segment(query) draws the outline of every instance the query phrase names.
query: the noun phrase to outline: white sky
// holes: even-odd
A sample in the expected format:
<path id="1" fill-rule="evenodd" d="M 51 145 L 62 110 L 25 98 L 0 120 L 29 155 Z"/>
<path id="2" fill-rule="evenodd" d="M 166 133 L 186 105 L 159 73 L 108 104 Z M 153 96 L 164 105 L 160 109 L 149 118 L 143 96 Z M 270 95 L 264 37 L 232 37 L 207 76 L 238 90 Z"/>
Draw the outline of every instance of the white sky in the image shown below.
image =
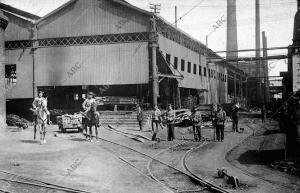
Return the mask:
<path id="1" fill-rule="evenodd" d="M 178 27 L 200 41 L 204 43 L 206 35 L 213 31 L 213 26 L 223 15 L 226 19 L 227 0 L 127 0 L 129 3 L 149 11 L 149 3 L 157 3 L 161 4 L 160 15 L 171 23 L 175 22 L 175 4 L 178 8 L 178 17 L 190 12 L 178 22 Z M 266 35 L 268 40 L 268 47 L 287 46 L 292 43 L 293 31 L 293 22 L 297 7 L 297 0 L 261 0 L 261 31 L 266 31 Z M 255 48 L 255 0 L 237 0 L 237 14 L 238 36 L 238 49 L 250 49 Z M 48 13 L 69 0 L 0 0 L 2 2 L 28 12 L 42 16 Z M 208 47 L 215 51 L 226 50 L 226 23 L 225 23 L 208 37 Z M 270 61 L 275 68 L 271 70 L 270 75 L 279 75 L 279 72 L 287 69 L 284 59 L 280 61 Z M 286 50 L 280 50 L 267 53 L 270 55 L 275 54 L 286 54 Z M 240 53 L 239 56 L 254 56 L 254 52 L 250 53 Z"/>

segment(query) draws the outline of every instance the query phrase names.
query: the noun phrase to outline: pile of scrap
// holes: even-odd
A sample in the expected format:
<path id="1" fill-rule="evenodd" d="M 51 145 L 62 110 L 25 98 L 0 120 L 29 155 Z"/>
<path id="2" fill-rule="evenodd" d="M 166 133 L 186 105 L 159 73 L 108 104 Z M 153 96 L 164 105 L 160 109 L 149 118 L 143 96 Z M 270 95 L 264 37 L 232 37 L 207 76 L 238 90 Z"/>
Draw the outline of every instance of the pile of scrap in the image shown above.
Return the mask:
<path id="1" fill-rule="evenodd" d="M 28 127 L 28 126 L 32 123 L 27 120 L 16 115 L 12 114 L 11 114 L 7 116 L 7 118 L 6 122 L 8 126 L 16 126 L 23 129 L 27 129 Z"/>
<path id="2" fill-rule="evenodd" d="M 283 172 L 293 175 L 299 176 L 300 178 L 300 169 L 299 165 L 296 164 L 296 161 L 291 161 L 285 160 L 283 161 L 277 161 L 271 164 L 270 165 L 271 168 L 282 171 Z"/>

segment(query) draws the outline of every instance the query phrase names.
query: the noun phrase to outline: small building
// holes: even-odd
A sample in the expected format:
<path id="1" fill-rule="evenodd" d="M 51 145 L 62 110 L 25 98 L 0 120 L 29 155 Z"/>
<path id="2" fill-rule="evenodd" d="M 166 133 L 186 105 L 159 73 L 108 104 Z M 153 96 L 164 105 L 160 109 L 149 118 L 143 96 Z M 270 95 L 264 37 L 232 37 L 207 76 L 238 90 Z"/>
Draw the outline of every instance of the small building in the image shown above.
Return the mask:
<path id="1" fill-rule="evenodd" d="M 5 63 L 7 87 L 8 110 L 26 110 L 35 96 L 37 89 L 43 89 L 48 97 L 50 108 L 70 109 L 79 108 L 87 91 L 91 90 L 98 96 L 136 97 L 140 103 L 147 104 L 157 103 L 163 107 L 170 103 L 177 107 L 189 107 L 194 104 L 228 103 L 232 95 L 233 84 L 231 80 L 236 72 L 242 77 L 236 82 L 241 96 L 243 97 L 242 86 L 245 75 L 242 71 L 225 62 L 208 62 L 208 57 L 220 57 L 203 44 L 177 28 L 159 16 L 136 7 L 122 0 L 71 0 L 42 18 L 1 3 L 0 7 L 9 19 L 9 24 L 5 32 Z"/>

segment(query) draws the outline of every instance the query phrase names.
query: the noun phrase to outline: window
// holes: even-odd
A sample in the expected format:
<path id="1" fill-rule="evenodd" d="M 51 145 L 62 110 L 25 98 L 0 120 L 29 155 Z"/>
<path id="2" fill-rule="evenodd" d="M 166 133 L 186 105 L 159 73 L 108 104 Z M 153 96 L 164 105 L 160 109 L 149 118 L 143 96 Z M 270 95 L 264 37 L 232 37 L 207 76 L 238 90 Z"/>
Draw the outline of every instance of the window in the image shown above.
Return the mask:
<path id="1" fill-rule="evenodd" d="M 199 67 L 199 75 L 202 75 L 202 68 L 200 64 Z"/>
<path id="2" fill-rule="evenodd" d="M 197 66 L 198 65 L 194 64 L 193 73 L 196 74 L 197 74 Z"/>
<path id="3" fill-rule="evenodd" d="M 227 76 L 225 75 L 224 81 L 226 82 L 227 80 Z"/>
<path id="4" fill-rule="evenodd" d="M 211 71 L 212 70 L 208 69 L 208 76 L 211 77 Z"/>
<path id="5" fill-rule="evenodd" d="M 17 82 L 16 66 L 16 65 L 17 64 L 9 64 L 5 65 L 5 77 L 6 85 L 15 85 Z"/>
<path id="6" fill-rule="evenodd" d="M 178 58 L 176 57 L 174 57 L 174 69 L 177 69 L 178 67 Z"/>
<path id="7" fill-rule="evenodd" d="M 204 67 L 203 69 L 204 73 L 203 71 L 204 75 L 205 77 L 207 73 L 206 71 L 206 67 Z"/>
<path id="8" fill-rule="evenodd" d="M 217 71 L 213 70 L 213 78 L 216 78 L 216 72 Z"/>
<path id="9" fill-rule="evenodd" d="M 169 65 L 170 65 L 170 61 L 171 55 L 170 54 L 166 54 L 166 60 L 168 64 Z"/>
<path id="10" fill-rule="evenodd" d="M 185 69 L 185 62 L 182 58 L 181 63 L 181 71 L 184 71 Z"/>
<path id="11" fill-rule="evenodd" d="M 188 62 L 188 73 L 191 73 L 191 64 L 192 63 Z"/>

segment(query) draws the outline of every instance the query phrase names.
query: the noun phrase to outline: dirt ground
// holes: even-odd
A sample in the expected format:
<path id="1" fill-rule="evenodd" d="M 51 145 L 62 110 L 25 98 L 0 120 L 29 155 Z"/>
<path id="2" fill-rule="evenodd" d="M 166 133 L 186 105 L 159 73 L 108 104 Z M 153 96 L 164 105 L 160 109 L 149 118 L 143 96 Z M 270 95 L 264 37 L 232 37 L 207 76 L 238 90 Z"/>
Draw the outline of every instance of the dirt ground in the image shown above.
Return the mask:
<path id="1" fill-rule="evenodd" d="M 172 192 L 166 187 L 128 165 L 123 162 L 110 152 L 101 147 L 101 143 L 93 142 L 87 142 L 81 134 L 74 132 L 70 132 L 62 134 L 57 132 L 58 127 L 54 125 L 48 127 L 47 138 L 47 143 L 44 145 L 39 145 L 37 141 L 33 141 L 33 132 L 32 127 L 26 130 L 15 132 L 11 129 L 0 133 L 0 170 L 22 175 L 28 177 L 82 190 L 94 192 Z M 201 177 L 233 192 L 257 192 L 261 193 L 294 192 L 300 191 L 275 184 L 279 181 L 286 184 L 297 184 L 299 178 L 279 174 L 267 167 L 259 163 L 250 161 L 255 159 L 255 155 L 251 154 L 247 158 L 243 157 L 244 160 L 250 160 L 249 163 L 241 162 L 239 157 L 244 156 L 245 151 L 255 148 L 258 139 L 247 138 L 254 132 L 242 121 L 241 127 L 245 128 L 244 133 L 235 133 L 231 132 L 231 124 L 229 123 L 226 129 L 224 142 L 213 142 L 214 133 L 212 129 L 206 128 L 201 129 L 203 136 L 206 140 L 206 145 L 202 146 L 192 151 L 186 158 L 187 167 L 195 174 Z M 183 169 L 180 163 L 180 157 L 184 155 L 182 152 L 165 154 L 160 156 L 161 151 L 178 143 L 185 142 L 196 145 L 201 143 L 192 141 L 193 137 L 191 128 L 176 128 L 175 136 L 176 140 L 172 142 L 166 142 L 167 135 L 165 129 L 160 131 L 158 137 L 162 140 L 158 145 L 151 141 L 146 140 L 142 143 L 103 128 L 99 128 L 101 138 L 107 139 L 127 146 L 168 163 L 181 170 Z M 242 188 L 235 190 L 228 188 L 222 179 L 216 178 L 217 168 L 226 168 L 230 174 L 237 176 L 243 184 Z M 140 132 L 135 129 L 123 129 L 124 132 L 129 132 L 133 134 L 139 134 L 149 138 L 151 137 L 151 129 L 146 127 L 144 132 Z M 4 182 L 0 181 L 0 188 L 4 187 L 13 192 L 23 192 L 19 189 L 12 190 L 14 187 L 5 185 Z M 260 129 L 262 125 L 255 121 L 250 124 L 252 128 Z M 239 146 L 232 151 L 231 150 L 238 145 L 245 139 L 249 139 Z M 272 179 L 272 182 L 261 179 L 262 177 Z M 186 151 L 191 150 L 187 147 Z M 231 155 L 227 155 L 229 151 Z"/>

